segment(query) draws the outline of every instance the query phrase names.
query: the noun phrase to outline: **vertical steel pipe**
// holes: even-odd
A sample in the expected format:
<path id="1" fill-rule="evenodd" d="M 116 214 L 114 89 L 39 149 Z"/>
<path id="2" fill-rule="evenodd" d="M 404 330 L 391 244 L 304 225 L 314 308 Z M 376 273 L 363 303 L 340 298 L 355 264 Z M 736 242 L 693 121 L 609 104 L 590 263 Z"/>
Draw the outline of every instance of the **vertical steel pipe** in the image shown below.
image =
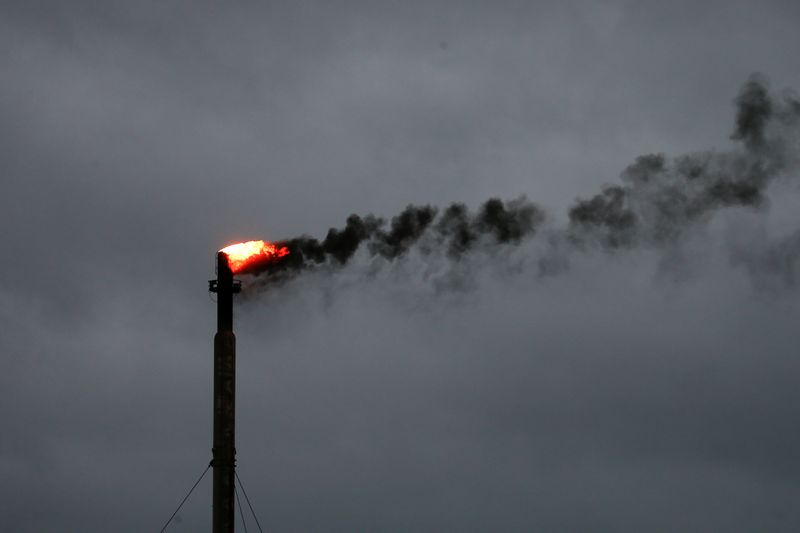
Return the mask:
<path id="1" fill-rule="evenodd" d="M 238 284 L 234 282 L 226 253 L 220 252 L 217 255 L 217 284 L 211 283 L 212 291 L 216 289 L 217 297 L 217 331 L 214 338 L 214 384 L 212 465 L 213 469 L 213 533 L 234 533 L 235 427 L 235 370 L 236 366 L 235 341 L 233 330 L 233 294 L 238 291 Z"/>

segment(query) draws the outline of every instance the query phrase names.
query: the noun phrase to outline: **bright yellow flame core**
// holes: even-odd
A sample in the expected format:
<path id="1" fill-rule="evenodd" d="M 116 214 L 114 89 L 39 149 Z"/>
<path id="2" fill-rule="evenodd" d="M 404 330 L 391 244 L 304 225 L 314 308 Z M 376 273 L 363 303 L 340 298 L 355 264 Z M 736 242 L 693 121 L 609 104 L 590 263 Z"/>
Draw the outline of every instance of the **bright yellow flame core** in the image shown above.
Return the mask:
<path id="1" fill-rule="evenodd" d="M 234 273 L 239 272 L 251 265 L 278 258 L 288 255 L 289 251 L 287 247 L 283 246 L 280 247 L 272 243 L 260 240 L 234 244 L 219 250 L 227 255 L 230 268 Z"/>

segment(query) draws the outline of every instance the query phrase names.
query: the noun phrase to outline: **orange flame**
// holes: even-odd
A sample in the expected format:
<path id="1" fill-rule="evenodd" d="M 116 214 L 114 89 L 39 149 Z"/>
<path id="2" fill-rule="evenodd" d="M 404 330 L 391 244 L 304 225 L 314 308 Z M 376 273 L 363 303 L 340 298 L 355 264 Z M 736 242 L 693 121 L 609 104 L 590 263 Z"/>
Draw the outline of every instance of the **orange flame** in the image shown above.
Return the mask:
<path id="1" fill-rule="evenodd" d="M 237 273 L 242 272 L 253 266 L 277 259 L 285 256 L 290 253 L 288 248 L 284 246 L 278 246 L 272 243 L 261 240 L 256 241 L 249 241 L 228 246 L 219 251 L 227 255 L 230 268 L 233 273 Z"/>

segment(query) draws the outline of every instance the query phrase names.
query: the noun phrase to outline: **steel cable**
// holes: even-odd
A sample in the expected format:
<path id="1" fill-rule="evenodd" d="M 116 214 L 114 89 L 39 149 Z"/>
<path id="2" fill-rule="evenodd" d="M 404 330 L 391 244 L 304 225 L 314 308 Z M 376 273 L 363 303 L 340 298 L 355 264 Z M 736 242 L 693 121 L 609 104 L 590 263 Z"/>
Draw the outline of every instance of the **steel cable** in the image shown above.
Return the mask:
<path id="1" fill-rule="evenodd" d="M 211 462 L 209 464 L 195 483 L 183 499 L 177 508 L 162 528 L 159 533 L 163 533 L 166 529 L 170 523 L 177 514 L 181 508 L 184 503 L 188 500 L 193 491 L 200 482 L 211 467 Z"/>

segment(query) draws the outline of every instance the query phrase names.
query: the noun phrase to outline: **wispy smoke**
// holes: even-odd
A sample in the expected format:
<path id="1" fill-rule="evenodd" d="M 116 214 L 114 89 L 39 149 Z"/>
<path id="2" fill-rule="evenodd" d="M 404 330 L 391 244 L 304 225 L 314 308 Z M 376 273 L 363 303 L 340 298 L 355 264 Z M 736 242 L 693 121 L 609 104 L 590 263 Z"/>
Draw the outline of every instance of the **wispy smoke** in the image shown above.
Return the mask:
<path id="1" fill-rule="evenodd" d="M 731 255 L 732 262 L 736 265 L 742 265 L 760 287 L 771 289 L 795 285 L 798 281 L 798 274 L 797 270 L 800 259 L 800 230 L 796 230 L 790 234 L 772 242 L 765 240 L 758 242 L 749 241 L 746 247 L 739 244 L 734 244 Z"/>
<path id="2" fill-rule="evenodd" d="M 797 127 L 800 116 L 800 102 L 792 95 L 772 96 L 762 75 L 752 75 L 734 100 L 736 107 L 735 127 L 730 139 L 737 142 L 731 150 L 697 152 L 669 159 L 663 154 L 641 155 L 621 173 L 621 184 L 606 185 L 597 195 L 580 199 L 568 210 L 568 226 L 551 231 L 550 238 L 560 250 L 593 247 L 614 250 L 645 246 L 656 247 L 674 244 L 721 209 L 734 206 L 757 208 L 765 205 L 767 187 L 795 161 Z M 489 246 L 514 246 L 537 233 L 546 217 L 542 209 L 523 197 L 512 201 L 488 200 L 474 213 L 464 204 L 453 204 L 442 210 L 432 206 L 409 206 L 389 223 L 373 215 L 350 215 L 343 228 L 331 228 L 323 240 L 302 236 L 281 242 L 291 250 L 288 256 L 253 274 L 266 275 L 268 280 L 286 279 L 306 269 L 322 265 L 345 265 L 359 249 L 365 249 L 369 255 L 391 261 L 401 257 L 414 247 L 424 254 L 435 249 L 455 263 L 476 249 L 485 249 Z M 553 258 L 543 258 L 540 265 L 553 264 Z"/>
<path id="3" fill-rule="evenodd" d="M 765 128 L 772 114 L 772 103 L 763 79 L 754 75 L 742 88 L 736 100 L 738 111 L 736 118 L 736 129 L 730 138 L 742 141 L 750 150 L 760 149 L 765 143 Z"/>
<path id="4" fill-rule="evenodd" d="M 735 100 L 737 111 L 732 139 L 741 142 L 742 146 L 726 152 L 707 151 L 680 156 L 670 161 L 662 153 L 641 156 L 621 173 L 623 185 L 609 186 L 593 198 L 579 200 L 569 211 L 570 229 L 575 240 L 596 239 L 608 248 L 646 244 L 660 244 L 676 240 L 698 223 L 705 221 L 718 209 L 733 206 L 757 207 L 764 204 L 766 190 L 770 183 L 786 169 L 789 159 L 785 132 L 778 127 L 771 137 L 770 126 L 777 121 L 776 126 L 795 125 L 799 115 L 797 101 L 789 96 L 777 101 L 771 98 L 763 79 L 755 74 L 745 84 Z"/>

